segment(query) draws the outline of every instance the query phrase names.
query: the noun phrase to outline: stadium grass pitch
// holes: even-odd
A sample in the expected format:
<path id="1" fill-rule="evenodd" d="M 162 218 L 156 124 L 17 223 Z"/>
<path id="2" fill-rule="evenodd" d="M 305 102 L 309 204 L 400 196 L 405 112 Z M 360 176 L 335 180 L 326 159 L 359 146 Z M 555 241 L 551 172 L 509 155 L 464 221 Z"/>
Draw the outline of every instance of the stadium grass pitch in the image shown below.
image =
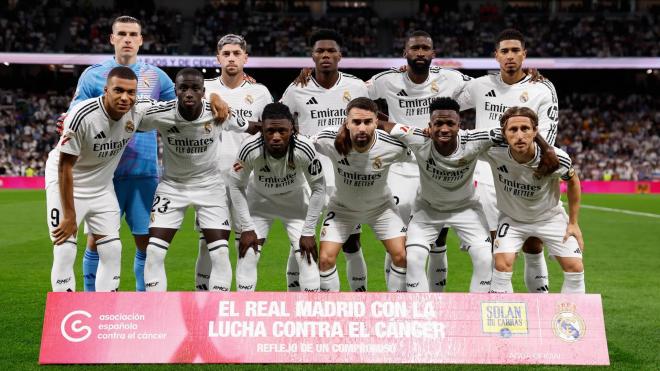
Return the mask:
<path id="1" fill-rule="evenodd" d="M 583 195 L 580 223 L 586 243 L 585 257 L 587 293 L 601 293 L 603 300 L 610 361 L 613 369 L 660 369 L 660 206 L 660 196 L 646 195 Z M 0 285 L 4 304 L 0 316 L 2 327 L 2 345 L 0 349 L 0 368 L 5 369 L 38 369 L 38 358 L 46 294 L 50 290 L 51 244 L 48 238 L 45 213 L 45 192 L 2 190 L 0 194 L 1 221 L 0 226 Z M 174 240 L 166 260 L 169 290 L 189 291 L 194 289 L 194 264 L 197 253 L 197 235 L 193 230 L 190 212 Z M 286 236 L 281 225 L 276 223 L 272 230 L 260 261 L 258 291 L 285 291 L 285 267 L 288 250 Z M 217 369 L 298 369 L 311 367 L 306 365 L 115 365 L 111 366 L 45 366 L 49 370 L 70 369 L 119 370 L 212 368 Z M 451 233 L 448 245 L 449 272 L 448 291 L 467 292 L 471 271 L 469 256 L 459 251 L 456 237 Z M 364 230 L 363 246 L 369 272 L 368 281 L 370 291 L 381 291 L 385 289 L 383 270 L 384 250 L 369 230 Z M 132 237 L 124 226 L 121 236 L 123 244 L 123 277 L 120 290 L 133 291 L 132 267 L 134 248 Z M 402 370 L 435 368 L 439 366 L 389 365 L 317 365 L 312 367 L 322 370 L 370 370 L 384 368 Z M 487 370 L 502 368 L 562 370 L 566 367 L 443 365 L 442 369 Z M 562 280 L 561 270 L 556 262 L 549 261 L 551 292 L 559 292 Z M 518 260 L 515 270 L 513 288 L 518 292 L 523 292 L 522 265 Z M 81 265 L 84 245 L 80 242 L 76 265 L 77 289 L 82 290 Z M 343 289 L 347 288 L 343 258 L 339 257 L 338 262 Z M 623 213 L 604 208 L 633 211 L 639 214 Z M 235 262 L 235 251 L 231 250 Z"/>

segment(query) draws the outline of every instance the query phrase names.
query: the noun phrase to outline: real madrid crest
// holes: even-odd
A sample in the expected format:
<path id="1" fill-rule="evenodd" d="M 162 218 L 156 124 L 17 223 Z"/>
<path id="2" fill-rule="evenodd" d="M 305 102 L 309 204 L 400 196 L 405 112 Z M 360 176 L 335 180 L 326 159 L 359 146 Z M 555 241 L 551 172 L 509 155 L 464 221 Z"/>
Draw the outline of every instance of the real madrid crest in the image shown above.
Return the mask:
<path id="1" fill-rule="evenodd" d="M 254 100 L 254 99 L 251 95 L 247 94 L 249 95 L 246 95 L 244 99 L 246 103 L 251 104 L 253 104 Z"/>
<path id="2" fill-rule="evenodd" d="M 381 161 L 380 157 L 376 157 L 373 162 L 372 167 L 375 169 L 380 169 L 382 166 L 382 159 Z"/>
<path id="3" fill-rule="evenodd" d="M 211 122 L 206 122 L 204 125 L 204 130 L 205 134 L 210 134 L 212 130 L 212 126 Z"/>
<path id="4" fill-rule="evenodd" d="M 127 133 L 131 133 L 135 131 L 135 126 L 132 121 L 127 121 L 125 125 L 125 130 Z"/>
<path id="5" fill-rule="evenodd" d="M 519 98 L 522 103 L 523 103 L 527 102 L 529 98 L 528 93 L 526 90 L 525 92 L 523 92 Z"/>
<path id="6" fill-rule="evenodd" d="M 350 102 L 352 99 L 349 91 L 347 90 L 345 90 L 343 94 L 343 101 L 346 103 Z"/>
<path id="7" fill-rule="evenodd" d="M 575 304 L 569 303 L 560 303 L 558 306 L 558 313 L 552 318 L 552 328 L 555 335 L 566 342 L 575 342 L 584 337 L 586 330 L 586 326 L 583 319 L 575 311 L 576 307 Z"/>
<path id="8" fill-rule="evenodd" d="M 431 88 L 430 88 L 432 92 L 437 94 L 439 92 L 439 88 L 437 82 L 433 81 L 431 84 Z"/>

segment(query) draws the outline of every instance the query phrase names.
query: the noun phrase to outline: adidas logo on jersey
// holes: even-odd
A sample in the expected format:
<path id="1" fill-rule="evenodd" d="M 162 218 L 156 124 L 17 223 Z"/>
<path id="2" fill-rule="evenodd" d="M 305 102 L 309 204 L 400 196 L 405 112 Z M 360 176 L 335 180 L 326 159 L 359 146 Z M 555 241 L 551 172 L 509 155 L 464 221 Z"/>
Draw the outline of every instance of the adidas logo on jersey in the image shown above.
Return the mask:
<path id="1" fill-rule="evenodd" d="M 488 94 L 487 92 L 485 96 L 488 97 L 496 97 L 496 94 L 494 90 L 489 91 Z"/>
<path id="2" fill-rule="evenodd" d="M 314 98 L 316 97 L 313 97 L 307 101 L 306 104 L 307 105 L 318 104 L 318 101 Z"/>
<path id="3" fill-rule="evenodd" d="M 427 164 L 432 166 L 436 166 L 436 164 L 433 158 L 429 158 L 427 161 Z"/>
<path id="4" fill-rule="evenodd" d="M 408 96 L 408 95 L 403 88 L 402 90 L 395 95 L 400 96 Z"/>
<path id="5" fill-rule="evenodd" d="M 224 226 L 229 226 L 229 224 L 228 220 L 226 220 L 221 224 Z"/>
<path id="6" fill-rule="evenodd" d="M 105 133 L 102 130 L 101 132 L 97 134 L 94 138 L 95 139 L 105 139 L 106 137 Z"/>
<path id="7" fill-rule="evenodd" d="M 267 166 L 269 165 L 266 165 L 259 170 L 262 172 L 269 172 L 271 171 L 269 167 Z"/>
<path id="8" fill-rule="evenodd" d="M 174 126 L 166 131 L 169 133 L 173 133 L 171 134 L 180 133 L 179 129 L 175 126 Z"/>
<path id="9" fill-rule="evenodd" d="M 347 158 L 343 158 L 342 160 L 338 161 L 338 163 L 343 165 L 350 166 L 349 162 L 348 162 Z"/>
<path id="10" fill-rule="evenodd" d="M 497 170 L 504 173 L 508 173 L 508 170 L 505 165 L 503 165 L 499 167 L 498 166 Z"/>

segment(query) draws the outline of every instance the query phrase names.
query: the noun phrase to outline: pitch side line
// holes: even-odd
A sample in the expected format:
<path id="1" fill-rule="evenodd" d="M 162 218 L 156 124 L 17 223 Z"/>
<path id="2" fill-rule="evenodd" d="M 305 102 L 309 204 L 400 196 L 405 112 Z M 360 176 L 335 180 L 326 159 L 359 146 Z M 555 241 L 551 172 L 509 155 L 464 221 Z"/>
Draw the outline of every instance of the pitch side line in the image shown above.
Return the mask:
<path id="1" fill-rule="evenodd" d="M 653 218 L 660 218 L 660 214 L 647 213 L 643 212 L 632 211 L 623 209 L 610 208 L 590 205 L 581 204 L 581 208 L 591 209 L 603 211 L 614 212 L 631 215 L 648 217 Z"/>

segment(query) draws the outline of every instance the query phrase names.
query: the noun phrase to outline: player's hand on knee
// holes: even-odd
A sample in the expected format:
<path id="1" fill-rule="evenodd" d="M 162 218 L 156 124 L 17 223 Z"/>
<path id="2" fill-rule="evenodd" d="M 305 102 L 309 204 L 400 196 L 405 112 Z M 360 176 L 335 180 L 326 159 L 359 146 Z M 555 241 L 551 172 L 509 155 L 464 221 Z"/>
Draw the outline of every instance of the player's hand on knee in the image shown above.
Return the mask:
<path id="1" fill-rule="evenodd" d="M 312 261 L 318 262 L 318 252 L 316 244 L 315 236 L 301 236 L 299 243 L 299 245 L 302 257 L 307 259 L 308 264 L 312 264 Z"/>
<path id="2" fill-rule="evenodd" d="M 76 234 L 77 230 L 77 226 L 75 216 L 71 218 L 64 217 L 58 226 L 58 227 L 53 230 L 52 235 L 55 239 L 54 244 L 59 245 L 63 243 L 71 236 Z"/>
<path id="3" fill-rule="evenodd" d="M 546 80 L 546 78 L 535 68 L 525 68 L 524 67 L 523 72 L 530 75 L 531 77 L 531 81 L 534 82 L 542 82 Z"/>
<path id="4" fill-rule="evenodd" d="M 299 74 L 296 78 L 293 83 L 295 85 L 300 85 L 301 87 L 305 87 L 308 83 L 310 81 L 313 70 L 312 68 L 307 67 L 302 69 L 301 70 Z"/>
<path id="5" fill-rule="evenodd" d="M 578 243 L 579 247 L 581 251 L 584 251 L 584 243 L 582 233 L 580 228 L 578 224 L 576 223 L 573 224 L 569 223 L 567 227 L 566 232 L 563 239 L 563 242 L 566 242 L 569 237 L 571 236 L 575 237 Z"/>
<path id="6" fill-rule="evenodd" d="M 258 250 L 258 239 L 256 233 L 252 229 L 247 231 L 242 231 L 241 236 L 239 242 L 239 258 L 244 258 L 249 248 L 253 248 L 257 254 Z"/>
<path id="7" fill-rule="evenodd" d="M 228 104 L 218 95 L 216 93 L 212 93 L 210 96 L 211 109 L 215 120 L 220 123 L 224 122 L 230 115 L 230 108 Z"/>
<path id="8" fill-rule="evenodd" d="M 67 113 L 65 112 L 63 113 L 61 113 L 56 122 L 56 131 L 59 136 L 60 136 L 63 134 L 64 126 L 64 122 L 67 116 Z"/>

